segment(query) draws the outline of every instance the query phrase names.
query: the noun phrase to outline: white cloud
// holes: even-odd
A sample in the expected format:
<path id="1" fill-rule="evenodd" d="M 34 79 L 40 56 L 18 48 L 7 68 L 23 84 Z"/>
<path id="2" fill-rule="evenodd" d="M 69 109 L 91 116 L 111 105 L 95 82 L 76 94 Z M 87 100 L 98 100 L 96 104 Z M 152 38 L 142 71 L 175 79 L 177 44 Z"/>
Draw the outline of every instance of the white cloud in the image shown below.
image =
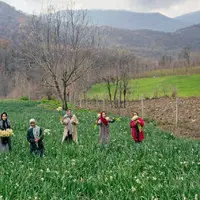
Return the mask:
<path id="1" fill-rule="evenodd" d="M 200 0 L 188 0 L 184 2 L 183 3 L 171 6 L 167 9 L 163 9 L 157 10 L 160 12 L 168 16 L 173 17 L 178 16 L 183 14 L 192 12 L 197 11 L 199 11 L 200 9 Z"/>
<path id="2" fill-rule="evenodd" d="M 200 10 L 200 0 L 100 0 L 102 1 L 96 0 L 75 0 L 75 7 L 79 9 L 81 8 L 85 9 L 120 9 L 131 10 L 137 12 L 160 12 L 164 14 L 172 17 L 186 13 L 198 10 Z M 63 9 L 68 6 L 66 2 L 70 2 L 71 1 L 63 0 L 2 0 L 5 2 L 15 7 L 19 10 L 30 13 L 37 12 L 35 13 L 39 13 L 49 4 L 46 2 L 50 2 L 54 5 L 59 9 Z"/>

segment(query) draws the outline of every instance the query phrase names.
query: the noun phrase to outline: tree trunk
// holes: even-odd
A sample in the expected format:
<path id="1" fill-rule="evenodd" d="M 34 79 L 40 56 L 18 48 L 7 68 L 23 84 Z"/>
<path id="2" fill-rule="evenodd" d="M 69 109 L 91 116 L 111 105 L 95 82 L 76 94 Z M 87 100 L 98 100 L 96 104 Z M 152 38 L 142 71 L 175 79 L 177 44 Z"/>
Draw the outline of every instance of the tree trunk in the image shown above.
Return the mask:
<path id="1" fill-rule="evenodd" d="M 128 89 L 124 88 L 124 93 L 123 91 L 124 97 L 124 108 L 126 108 L 126 96 L 127 90 Z"/>
<path id="2" fill-rule="evenodd" d="M 62 103 L 62 107 L 64 111 L 65 109 L 65 112 L 68 108 L 68 105 L 66 100 L 63 100 Z"/>
<path id="3" fill-rule="evenodd" d="M 118 102 L 117 98 L 118 86 L 119 83 L 117 79 L 116 83 L 114 95 L 114 99 L 115 107 L 117 107 Z"/>
<path id="4" fill-rule="evenodd" d="M 122 105 L 122 82 L 120 80 L 120 88 L 119 101 L 119 106 L 121 109 Z"/>
<path id="5" fill-rule="evenodd" d="M 126 108 L 126 98 L 128 87 L 128 81 L 127 77 L 124 77 L 123 84 L 123 89 L 124 103 L 124 108 Z"/>
<path id="6" fill-rule="evenodd" d="M 56 90 L 57 90 L 58 95 L 61 101 L 64 102 L 63 96 L 62 95 L 61 90 L 59 86 L 59 84 L 57 80 L 55 75 L 52 76 L 52 77 L 54 81 Z"/>
<path id="7" fill-rule="evenodd" d="M 62 106 L 64 111 L 65 109 L 65 112 L 68 108 L 67 99 L 67 86 L 66 82 L 63 81 L 63 99 L 62 103 L 63 105 Z"/>
<path id="8" fill-rule="evenodd" d="M 112 97 L 111 88 L 110 81 L 107 81 L 107 86 L 109 98 L 111 108 L 112 107 L 113 107 L 112 101 Z"/>

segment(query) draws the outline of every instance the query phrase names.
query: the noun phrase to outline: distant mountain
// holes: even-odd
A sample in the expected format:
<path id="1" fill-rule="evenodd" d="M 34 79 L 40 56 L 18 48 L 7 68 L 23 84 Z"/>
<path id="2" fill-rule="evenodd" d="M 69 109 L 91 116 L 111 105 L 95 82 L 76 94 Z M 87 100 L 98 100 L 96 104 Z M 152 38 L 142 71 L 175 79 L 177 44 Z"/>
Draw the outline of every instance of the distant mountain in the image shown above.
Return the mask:
<path id="1" fill-rule="evenodd" d="M 161 13 L 139 13 L 126 11 L 116 10 L 117 11 L 111 10 L 88 10 L 88 15 L 92 22 L 98 25 L 99 26 L 108 26 L 121 29 L 136 30 L 146 29 L 158 31 L 168 32 L 172 32 L 177 30 L 188 26 L 192 24 L 191 23 L 183 22 L 176 19 L 173 19 L 160 14 Z"/>
<path id="2" fill-rule="evenodd" d="M 24 22 L 26 18 L 26 15 L 23 13 L 19 11 L 15 10 L 15 8 L 1 1 L 0 2 L 0 37 L 6 37 L 12 39 L 15 35 L 15 34 L 18 29 L 20 24 Z"/>
<path id="3" fill-rule="evenodd" d="M 174 19 L 184 22 L 190 23 L 193 24 L 199 24 L 200 22 L 200 11 L 195 12 L 190 13 L 180 16 L 179 16 L 175 18 Z"/>
<path id="4" fill-rule="evenodd" d="M 172 54 L 186 47 L 190 48 L 192 52 L 193 51 L 200 51 L 200 24 L 196 25 L 182 29 L 172 33 L 167 33 L 155 31 L 147 30 L 135 30 L 137 31 L 129 30 L 125 30 L 107 27 L 101 27 L 100 30 L 101 35 L 105 38 L 105 44 L 112 46 L 116 48 L 128 48 L 133 51 L 142 56 L 154 56 L 158 57 L 164 54 Z"/>
<path id="5" fill-rule="evenodd" d="M 159 31 L 147 30 L 147 28 L 162 29 L 169 30 L 171 27 L 172 29 L 171 22 L 175 30 L 175 23 L 179 23 L 179 21 L 168 18 L 157 13 L 151 14 L 145 14 L 135 13 L 123 11 L 107 11 L 89 10 L 88 13 L 89 17 L 97 20 L 99 20 L 99 30 L 102 40 L 105 45 L 117 48 L 126 48 L 132 51 L 136 54 L 142 56 L 154 56 L 158 57 L 164 54 L 173 53 L 185 47 L 189 47 L 193 51 L 200 50 L 200 24 L 180 29 L 174 32 L 163 32 Z M 22 23 L 26 22 L 27 16 L 23 12 L 17 11 L 12 7 L 7 4 L 0 1 L 0 39 L 5 38 L 12 39 L 14 42 L 18 32 L 19 28 Z M 139 28 L 146 27 L 145 30 L 132 30 L 136 26 Z M 152 23 L 153 20 L 158 22 L 156 23 Z M 122 28 L 113 28 L 119 26 Z M 107 25 L 102 25 L 105 23 Z M 177 28 L 179 27 L 177 24 Z"/>

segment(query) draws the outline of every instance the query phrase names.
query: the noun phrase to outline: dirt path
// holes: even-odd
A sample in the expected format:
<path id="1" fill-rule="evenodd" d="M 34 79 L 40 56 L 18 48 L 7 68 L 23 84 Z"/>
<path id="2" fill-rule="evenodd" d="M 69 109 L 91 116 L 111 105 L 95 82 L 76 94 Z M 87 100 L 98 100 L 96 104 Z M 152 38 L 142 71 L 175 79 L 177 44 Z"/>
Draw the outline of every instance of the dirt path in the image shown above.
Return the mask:
<path id="1" fill-rule="evenodd" d="M 200 139 L 200 97 L 192 97 L 190 98 L 179 98 L 178 109 L 179 110 L 178 115 L 178 125 L 176 128 L 176 100 L 171 98 L 164 98 L 156 99 L 144 100 L 144 118 L 150 118 L 156 121 L 161 128 L 165 130 L 173 132 L 175 135 L 183 137 L 190 137 Z M 110 107 L 108 103 L 104 106 L 106 111 L 112 112 L 112 113 L 125 116 L 131 116 L 131 110 L 135 110 L 141 113 L 141 101 L 133 101 L 127 103 L 127 108 L 115 109 Z M 99 106 L 96 101 L 91 101 L 87 103 L 87 108 L 91 109 L 102 110 L 103 108 L 103 103 L 99 101 Z"/>

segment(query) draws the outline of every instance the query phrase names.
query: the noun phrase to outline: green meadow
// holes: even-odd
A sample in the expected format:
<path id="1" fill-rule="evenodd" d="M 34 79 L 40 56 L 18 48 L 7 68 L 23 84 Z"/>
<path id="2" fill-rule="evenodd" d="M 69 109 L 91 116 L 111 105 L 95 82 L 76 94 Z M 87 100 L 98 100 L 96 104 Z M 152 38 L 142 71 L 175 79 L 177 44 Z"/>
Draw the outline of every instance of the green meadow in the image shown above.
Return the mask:
<path id="1" fill-rule="evenodd" d="M 129 90 L 128 99 L 131 100 L 138 99 L 142 97 L 147 97 L 151 98 L 158 94 L 158 98 L 166 95 L 171 97 L 173 89 L 176 88 L 177 93 L 179 97 L 183 97 L 200 96 L 200 75 L 191 75 L 189 76 L 169 76 L 146 78 L 131 80 L 130 79 L 129 86 Z M 87 94 L 88 98 L 92 99 L 96 99 L 97 95 L 100 99 L 104 97 L 108 98 L 108 92 L 106 86 L 106 84 L 102 83 L 103 84 L 99 84 L 93 85 L 91 89 L 89 90 Z M 114 85 L 112 88 L 112 94 L 114 91 Z"/>
<path id="2" fill-rule="evenodd" d="M 161 200 L 198 199 L 200 182 L 200 142 L 192 140 L 176 138 L 172 134 L 162 131 L 152 123 L 146 124 L 145 129 L 145 139 L 142 144 L 136 145 L 131 138 L 131 131 L 129 127 L 129 123 L 130 119 L 122 117 L 120 122 L 116 122 L 110 126 L 110 144 L 106 147 L 100 146 L 98 140 L 98 128 L 94 130 L 94 125 L 96 118 L 96 113 L 92 111 L 79 109 L 74 111 L 78 118 L 80 123 L 78 128 L 79 140 L 79 144 L 73 144 L 67 143 L 62 146 L 61 141 L 63 131 L 63 127 L 59 121 L 59 115 L 56 109 L 57 104 L 45 102 L 17 101 L 0 101 L 0 111 L 7 111 L 13 127 L 15 135 L 12 137 L 13 149 L 10 154 L 1 153 L 0 158 L 0 199 L 15 200 L 92 200 L 152 200 L 160 199 Z M 43 129 L 50 129 L 50 134 L 45 135 L 44 141 L 46 152 L 46 156 L 42 158 L 33 156 L 29 154 L 29 145 L 26 140 L 26 132 L 29 126 L 29 118 L 35 118 Z"/>

